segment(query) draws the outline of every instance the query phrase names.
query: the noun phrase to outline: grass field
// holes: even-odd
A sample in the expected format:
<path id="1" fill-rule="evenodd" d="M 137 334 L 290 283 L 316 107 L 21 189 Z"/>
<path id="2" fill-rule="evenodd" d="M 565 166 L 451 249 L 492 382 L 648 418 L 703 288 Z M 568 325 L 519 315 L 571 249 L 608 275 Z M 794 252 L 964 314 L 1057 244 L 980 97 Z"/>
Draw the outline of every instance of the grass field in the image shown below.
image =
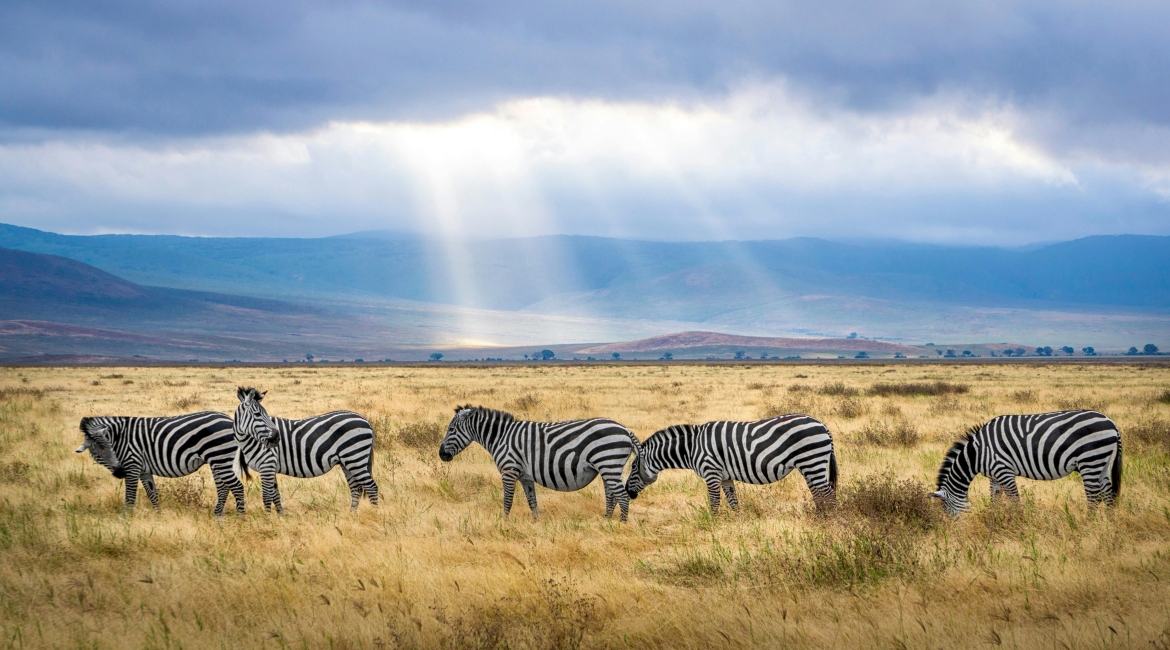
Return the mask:
<path id="1" fill-rule="evenodd" d="M 546 365 L 497 367 L 81 368 L 0 368 L 0 647 L 317 648 L 472 647 L 494 648 L 927 647 L 1168 648 L 1170 636 L 1170 367 L 1131 365 L 953 365 L 564 366 Z M 756 418 L 779 412 L 805 412 L 824 420 L 835 436 L 841 473 L 840 507 L 830 515 L 817 515 L 799 475 L 765 487 L 739 486 L 742 514 L 708 515 L 703 483 L 691 472 L 667 472 L 631 505 L 630 523 L 606 521 L 600 483 L 573 494 L 538 489 L 541 519 L 533 524 L 521 497 L 509 520 L 502 517 L 499 476 L 484 450 L 474 446 L 448 465 L 437 460 L 437 444 L 456 404 L 502 407 L 530 420 L 605 415 L 624 423 L 641 438 L 672 422 Z M 162 507 L 122 514 L 120 482 L 76 449 L 82 415 L 159 415 L 206 409 L 233 412 L 237 384 L 269 390 L 265 404 L 273 415 L 294 417 L 347 407 L 369 416 L 379 437 L 374 471 L 385 501 L 351 513 L 341 472 L 312 480 L 280 479 L 286 515 L 263 512 L 257 482 L 248 485 L 248 515 L 211 517 L 212 483 L 206 467 L 187 479 L 159 479 Z M 1021 480 L 1022 503 L 989 503 L 986 478 L 975 482 L 973 512 L 953 521 L 924 496 L 947 446 L 969 426 L 997 414 L 1063 409 L 1098 408 L 1119 422 L 1125 446 L 1124 486 L 1119 507 L 1090 511 L 1076 476 L 1047 484 Z"/>

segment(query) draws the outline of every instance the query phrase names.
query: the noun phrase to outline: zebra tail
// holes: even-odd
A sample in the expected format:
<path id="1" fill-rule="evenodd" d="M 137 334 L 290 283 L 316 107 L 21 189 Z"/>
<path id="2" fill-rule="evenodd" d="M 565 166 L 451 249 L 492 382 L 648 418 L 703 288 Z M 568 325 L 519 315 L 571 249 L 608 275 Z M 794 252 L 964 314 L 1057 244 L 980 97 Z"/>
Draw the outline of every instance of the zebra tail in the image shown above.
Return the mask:
<path id="1" fill-rule="evenodd" d="M 1114 503 L 1121 493 L 1122 481 L 1122 475 L 1123 457 L 1120 436 L 1117 443 L 1117 448 L 1111 470 L 1111 496 Z"/>
<path id="2" fill-rule="evenodd" d="M 835 454 L 835 450 L 830 452 L 829 467 L 829 482 L 835 493 L 837 491 L 838 477 L 838 469 Z"/>
<path id="3" fill-rule="evenodd" d="M 233 461 L 232 469 L 237 478 L 243 481 L 251 481 L 252 477 L 243 454 L 242 447 L 238 447 L 235 455 Z"/>

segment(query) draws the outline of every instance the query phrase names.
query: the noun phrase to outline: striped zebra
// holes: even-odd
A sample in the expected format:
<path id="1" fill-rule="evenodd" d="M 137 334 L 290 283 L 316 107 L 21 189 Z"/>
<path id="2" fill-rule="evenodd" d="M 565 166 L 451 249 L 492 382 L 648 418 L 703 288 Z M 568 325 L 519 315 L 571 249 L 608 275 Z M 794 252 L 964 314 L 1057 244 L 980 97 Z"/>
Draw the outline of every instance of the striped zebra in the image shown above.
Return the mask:
<path id="1" fill-rule="evenodd" d="M 242 482 L 233 474 L 232 465 L 237 446 L 232 434 L 232 420 L 222 413 L 200 412 L 172 417 L 140 417 L 106 416 L 81 418 L 80 428 L 85 440 L 75 453 L 88 450 L 94 460 L 111 471 L 116 478 L 125 479 L 125 507 L 133 507 L 136 502 L 138 483 L 141 482 L 154 508 L 158 509 L 159 499 L 154 477 L 181 477 L 191 474 L 205 464 L 210 466 L 217 493 L 214 515 L 222 515 L 229 491 L 234 495 L 237 512 L 242 514 L 246 509 Z"/>
<path id="2" fill-rule="evenodd" d="M 792 414 L 751 422 L 715 421 L 697 425 L 687 424 L 670 426 L 653 434 L 641 444 L 640 453 L 633 463 L 626 485 L 630 497 L 635 498 L 648 485 L 656 481 L 663 469 L 693 469 L 706 484 L 712 514 L 718 514 L 721 486 L 732 510 L 738 512 L 738 501 L 734 486 L 735 481 L 757 484 L 768 484 L 781 480 L 795 468 L 802 474 L 818 507 L 834 506 L 836 501 L 837 467 L 831 434 L 824 424 L 809 416 Z"/>
<path id="3" fill-rule="evenodd" d="M 233 467 L 237 477 L 250 479 L 249 467 L 255 469 L 260 476 L 265 510 L 275 506 L 277 512 L 282 514 L 283 508 L 276 480 L 276 473 L 305 479 L 320 476 L 340 465 L 351 492 L 351 509 L 356 509 L 363 491 L 373 505 L 378 504 L 378 489 L 372 475 L 374 435 L 371 424 L 359 414 L 348 411 L 338 411 L 297 420 L 271 417 L 261 403 L 264 395 L 253 388 L 239 387 L 237 395 L 240 402 L 234 414 L 235 438 L 238 446 Z"/>
<path id="4" fill-rule="evenodd" d="M 947 512 L 956 515 L 969 509 L 968 489 L 976 474 L 982 474 L 990 478 L 992 498 L 1002 493 L 1012 499 L 1019 499 L 1016 476 L 1037 480 L 1052 480 L 1064 477 L 1075 471 L 1080 472 L 1089 504 L 1113 504 L 1121 490 L 1122 450 L 1120 435 L 1115 423 L 1105 415 L 1094 411 L 1076 410 L 1040 414 L 999 416 L 973 428 L 950 448 L 938 472 L 937 490 L 929 496 L 941 500 Z"/>
<path id="5" fill-rule="evenodd" d="M 607 518 L 611 517 L 616 503 L 620 507 L 622 523 L 628 520 L 629 498 L 621 483 L 623 469 L 629 457 L 637 451 L 637 440 L 630 431 L 617 422 L 602 418 L 549 423 L 518 420 L 508 413 L 483 407 L 458 406 L 439 449 L 440 459 L 448 463 L 472 442 L 477 442 L 490 453 L 502 476 L 504 515 L 508 515 L 512 506 L 516 481 L 522 484 L 534 522 L 537 518 L 536 484 L 559 491 L 574 491 L 584 488 L 600 475 L 605 488 Z"/>

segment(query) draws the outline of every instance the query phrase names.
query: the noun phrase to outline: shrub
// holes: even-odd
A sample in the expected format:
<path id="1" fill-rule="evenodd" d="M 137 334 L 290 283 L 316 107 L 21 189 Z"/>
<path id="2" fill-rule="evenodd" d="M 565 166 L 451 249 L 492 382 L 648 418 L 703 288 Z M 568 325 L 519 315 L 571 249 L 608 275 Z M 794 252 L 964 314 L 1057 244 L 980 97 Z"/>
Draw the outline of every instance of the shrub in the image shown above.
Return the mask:
<path id="1" fill-rule="evenodd" d="M 846 396 L 837 402 L 833 409 L 835 413 L 841 417 L 848 419 L 859 417 L 868 411 L 868 404 L 863 400 L 850 396 Z"/>
<path id="2" fill-rule="evenodd" d="M 0 390 L 0 399 L 11 399 L 17 397 L 29 397 L 38 400 L 43 399 L 45 395 L 45 391 L 41 389 L 24 387 L 6 387 Z"/>
<path id="3" fill-rule="evenodd" d="M 530 393 L 521 396 L 506 405 L 506 409 L 513 411 L 528 412 L 538 407 L 541 403 L 540 397 Z"/>
<path id="4" fill-rule="evenodd" d="M 858 395 L 860 391 L 851 387 L 847 387 L 843 382 L 839 382 L 827 383 L 820 387 L 817 392 L 823 395 L 851 397 Z"/>
<path id="5" fill-rule="evenodd" d="M 839 504 L 841 514 L 862 518 L 871 526 L 882 526 L 899 525 L 922 531 L 934 528 L 944 519 L 945 511 L 928 497 L 930 491 L 926 485 L 912 479 L 898 480 L 887 474 L 870 474 L 846 484 L 841 490 Z"/>
<path id="6" fill-rule="evenodd" d="M 161 502 L 175 503 L 196 509 L 204 509 L 209 506 L 205 491 L 205 482 L 203 477 L 193 475 L 157 482 Z"/>
<path id="7" fill-rule="evenodd" d="M 201 403 L 201 397 L 195 393 L 190 395 L 181 397 L 172 402 L 173 407 L 180 410 L 185 410 L 197 406 Z"/>
<path id="8" fill-rule="evenodd" d="M 429 421 L 415 421 L 401 426 L 398 431 L 398 439 L 404 446 L 418 449 L 438 446 L 441 442 L 445 433 L 444 427 L 437 423 Z"/>
<path id="9" fill-rule="evenodd" d="M 903 419 L 893 424 L 878 420 L 871 420 L 861 429 L 858 435 L 862 443 L 883 447 L 909 447 L 916 446 L 921 440 L 921 436 L 913 423 Z"/>
<path id="10" fill-rule="evenodd" d="M 1143 419 L 1130 426 L 1125 428 L 1126 437 L 1137 441 L 1141 444 L 1161 448 L 1170 451 L 1170 422 L 1159 417 L 1155 416 Z"/>
<path id="11" fill-rule="evenodd" d="M 954 394 L 965 394 L 969 392 L 970 388 L 968 384 L 956 383 L 951 383 L 943 381 L 933 382 L 902 382 L 894 383 L 880 382 L 873 385 L 868 391 L 870 395 L 886 397 L 891 395 L 906 396 L 926 395 L 928 396 Z"/>
<path id="12" fill-rule="evenodd" d="M 960 402 L 954 395 L 943 395 L 931 400 L 928 411 L 936 415 L 940 415 L 959 410 L 961 406 Z"/>
<path id="13" fill-rule="evenodd" d="M 1032 389 L 1021 389 L 1013 392 L 1010 396 L 1013 401 L 1017 403 L 1034 403 L 1038 400 L 1037 395 Z"/>
<path id="14" fill-rule="evenodd" d="M 1165 404 L 1170 404 L 1170 389 L 1167 389 L 1155 398 L 1156 401 Z"/>

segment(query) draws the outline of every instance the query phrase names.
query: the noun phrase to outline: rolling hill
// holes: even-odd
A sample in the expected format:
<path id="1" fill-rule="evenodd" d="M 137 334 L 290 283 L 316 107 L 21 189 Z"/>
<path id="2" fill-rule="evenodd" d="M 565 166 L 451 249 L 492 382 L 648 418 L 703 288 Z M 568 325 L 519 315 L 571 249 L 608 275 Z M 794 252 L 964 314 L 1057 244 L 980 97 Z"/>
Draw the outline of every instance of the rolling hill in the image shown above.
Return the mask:
<path id="1" fill-rule="evenodd" d="M 124 284 L 106 281 L 108 291 L 138 292 L 132 319 L 138 329 L 250 337 L 258 331 L 314 336 L 326 331 L 345 344 L 329 354 L 371 355 L 425 347 L 477 349 L 492 345 L 517 346 L 628 340 L 691 330 L 769 337 L 842 337 L 850 333 L 904 343 L 1019 340 L 1036 344 L 1125 348 L 1146 343 L 1170 344 L 1170 237 L 1101 236 L 1020 250 L 884 242 L 846 243 L 807 238 L 744 242 L 654 242 L 572 236 L 493 240 L 437 240 L 369 232 L 319 239 L 234 238 L 122 235 L 71 236 L 0 224 L 0 246 L 82 262 Z M 67 282 L 78 306 L 70 324 L 116 329 L 128 326 L 124 310 L 99 309 L 84 293 L 85 280 L 78 276 Z M 0 318 L 53 321 L 63 301 L 31 302 L 26 298 L 8 297 Z M 108 304 L 131 297 L 103 296 Z M 152 303 L 172 307 L 141 311 Z"/>

